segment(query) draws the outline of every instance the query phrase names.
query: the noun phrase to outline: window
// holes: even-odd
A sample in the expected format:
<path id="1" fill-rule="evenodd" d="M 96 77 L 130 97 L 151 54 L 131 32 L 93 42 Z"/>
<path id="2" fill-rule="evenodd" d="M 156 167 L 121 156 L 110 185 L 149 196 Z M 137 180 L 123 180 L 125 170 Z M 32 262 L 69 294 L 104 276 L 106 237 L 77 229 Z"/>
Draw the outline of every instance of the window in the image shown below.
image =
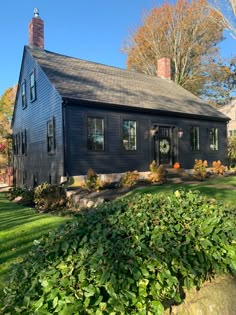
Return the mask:
<path id="1" fill-rule="evenodd" d="M 87 142 L 88 150 L 93 151 L 104 151 L 105 146 L 104 127 L 104 120 L 105 119 L 101 118 L 88 117 L 87 125 L 88 129 L 88 135 Z"/>
<path id="2" fill-rule="evenodd" d="M 19 150 L 18 143 L 18 133 L 15 137 L 15 154 L 18 155 L 19 153 L 18 148 Z"/>
<path id="3" fill-rule="evenodd" d="M 200 149 L 199 138 L 199 127 L 195 126 L 193 126 L 192 128 L 191 126 L 190 135 L 190 140 L 191 150 L 194 151 L 198 151 Z"/>
<path id="4" fill-rule="evenodd" d="M 14 155 L 17 155 L 17 137 L 15 134 L 13 137 L 13 151 Z"/>
<path id="5" fill-rule="evenodd" d="M 23 172 L 23 184 L 24 186 L 27 182 L 27 172 L 25 169 Z"/>
<path id="6" fill-rule="evenodd" d="M 51 120 L 47 122 L 47 152 L 52 154 L 53 153 L 55 152 L 55 146 L 56 148 L 55 139 L 55 124 L 54 119 L 51 119 Z"/>
<path id="7" fill-rule="evenodd" d="M 36 174 L 33 174 L 33 186 L 34 188 L 38 186 L 38 173 L 34 173 Z"/>
<path id="8" fill-rule="evenodd" d="M 35 71 L 33 71 L 30 75 L 30 100 L 33 101 L 36 99 L 36 88 L 35 75 Z"/>
<path id="9" fill-rule="evenodd" d="M 26 92 L 26 84 L 25 80 L 24 80 L 21 86 L 21 90 L 22 102 L 22 107 L 23 109 L 27 107 Z"/>
<path id="10" fill-rule="evenodd" d="M 212 151 L 218 150 L 218 128 L 210 128 L 209 134 L 210 140 L 210 150 L 214 150 Z"/>
<path id="11" fill-rule="evenodd" d="M 122 142 L 124 151 L 125 150 L 133 150 L 131 151 L 137 150 L 136 127 L 136 121 L 128 120 L 124 120 L 123 123 L 123 137 Z"/>
<path id="12" fill-rule="evenodd" d="M 27 153 L 27 141 L 26 130 L 24 130 L 21 134 L 21 145 L 22 155 L 26 155 Z"/>
<path id="13" fill-rule="evenodd" d="M 22 153 L 21 140 L 21 133 L 19 133 L 18 136 L 18 154 L 21 155 Z"/>
<path id="14" fill-rule="evenodd" d="M 21 134 L 19 133 L 15 135 L 14 143 L 14 147 L 15 155 L 20 155 L 21 153 Z"/>
<path id="15" fill-rule="evenodd" d="M 236 130 L 230 130 L 229 132 L 229 136 L 232 137 L 232 136 L 236 136 Z"/>

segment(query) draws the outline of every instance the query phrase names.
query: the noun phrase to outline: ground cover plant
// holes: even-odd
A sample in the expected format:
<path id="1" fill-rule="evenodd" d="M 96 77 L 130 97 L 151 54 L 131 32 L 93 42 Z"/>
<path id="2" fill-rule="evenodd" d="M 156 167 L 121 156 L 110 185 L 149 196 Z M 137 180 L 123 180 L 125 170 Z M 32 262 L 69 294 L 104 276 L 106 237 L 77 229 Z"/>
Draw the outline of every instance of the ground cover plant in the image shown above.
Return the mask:
<path id="1" fill-rule="evenodd" d="M 9 273 L 10 268 L 12 264 L 22 261 L 24 256 L 26 256 L 33 244 L 33 241 L 41 238 L 44 233 L 47 233 L 51 230 L 56 228 L 61 224 L 65 222 L 69 218 L 65 218 L 53 216 L 38 214 L 32 209 L 15 204 L 6 199 L 4 194 L 0 193 L 0 269 L 0 292 L 3 288 L 5 283 L 5 278 Z M 0 296 L 2 296 L 1 291 Z"/>
<path id="2" fill-rule="evenodd" d="M 23 263 L 17 265 L 11 274 L 11 280 L 5 291 L 3 314 L 12 314 L 17 313 L 26 314 L 109 314 L 113 315 L 124 314 L 162 314 L 165 307 L 172 303 L 180 303 L 184 297 L 183 290 L 195 286 L 200 287 L 203 281 L 212 277 L 217 273 L 236 272 L 236 214 L 234 209 L 206 198 L 196 192 L 178 190 L 170 194 L 136 194 L 128 198 L 124 198 L 102 205 L 96 209 L 79 214 L 75 220 L 64 225 L 58 231 L 53 231 L 34 245 L 33 249 Z"/>

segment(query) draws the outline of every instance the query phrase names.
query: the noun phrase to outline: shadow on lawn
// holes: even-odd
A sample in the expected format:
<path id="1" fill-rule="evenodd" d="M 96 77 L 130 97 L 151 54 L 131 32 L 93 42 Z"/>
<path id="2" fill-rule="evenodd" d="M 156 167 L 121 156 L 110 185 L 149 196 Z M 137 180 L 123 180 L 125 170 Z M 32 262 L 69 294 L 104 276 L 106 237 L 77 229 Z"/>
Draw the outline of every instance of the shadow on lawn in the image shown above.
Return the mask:
<path id="1" fill-rule="evenodd" d="M 21 225 L 29 223 L 33 223 L 34 222 L 43 219 L 39 217 L 36 217 L 32 218 L 32 214 L 30 219 L 30 215 L 28 215 L 28 214 L 24 216 L 24 215 L 19 218 L 9 218 L 8 220 L 4 219 L 2 219 L 2 217 L 6 218 L 6 213 L 2 214 L 0 214 L 1 227 L 1 231 L 8 230 L 12 228 L 12 227 L 16 228 L 18 226 L 20 227 Z"/>
<path id="2" fill-rule="evenodd" d="M 1 253 L 0 262 L 1 267 L 0 270 L 0 276 L 2 276 L 6 277 L 7 272 L 10 270 L 12 265 L 19 262 L 23 260 L 24 256 L 26 256 L 28 252 L 29 252 L 33 245 L 34 240 L 38 240 L 39 239 L 53 229 L 58 228 L 58 224 L 54 224 L 50 223 L 52 224 L 47 224 L 44 228 L 40 228 L 38 231 L 34 232 L 30 232 L 24 233 L 24 230 L 22 233 L 19 237 L 17 241 L 16 241 L 13 236 L 11 239 L 7 239 L 4 243 L 4 244 L 1 249 L 2 255 Z"/>
<path id="3" fill-rule="evenodd" d="M 11 265 L 20 261 L 25 257 L 33 245 L 33 241 L 41 238 L 45 234 L 54 229 L 67 220 L 69 218 L 65 218 L 36 213 L 34 209 L 23 207 L 17 204 L 12 203 L 6 199 L 3 193 L 0 193 L 0 236 L 2 240 L 0 244 L 0 277 L 5 277 L 11 268 Z"/>
<path id="4" fill-rule="evenodd" d="M 14 258 L 18 256 L 24 252 L 26 248 L 30 247 L 33 245 L 33 241 L 39 239 L 43 236 L 42 235 L 46 234 L 50 231 L 58 227 L 58 223 L 49 223 L 40 228 L 38 227 L 30 229 L 32 230 L 26 231 L 28 230 L 23 230 L 19 231 L 17 239 L 14 235 L 11 237 L 5 239 L 4 244 L 1 245 L 1 252 L 3 252 L 3 254 L 1 254 L 0 260 L 0 264 L 1 264 L 10 259 Z M 1 275 L 1 271 L 0 269 L 0 273 Z"/>

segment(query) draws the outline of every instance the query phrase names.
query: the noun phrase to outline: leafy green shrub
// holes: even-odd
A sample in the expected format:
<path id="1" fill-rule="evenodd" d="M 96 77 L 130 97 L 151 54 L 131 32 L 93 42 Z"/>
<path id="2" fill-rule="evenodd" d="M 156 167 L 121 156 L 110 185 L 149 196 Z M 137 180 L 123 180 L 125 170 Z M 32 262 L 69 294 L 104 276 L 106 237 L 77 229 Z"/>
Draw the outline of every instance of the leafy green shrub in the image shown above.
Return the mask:
<path id="1" fill-rule="evenodd" d="M 207 170 L 208 164 L 206 160 L 201 160 L 195 159 L 194 170 L 194 175 L 199 178 L 202 179 L 206 178 L 207 176 Z"/>
<path id="2" fill-rule="evenodd" d="M 158 183 L 162 184 L 166 183 L 167 179 L 166 170 L 165 170 L 163 165 L 161 165 L 157 166 L 156 160 L 155 162 L 154 159 L 150 165 L 150 171 L 149 178 L 152 183 Z"/>
<path id="3" fill-rule="evenodd" d="M 99 177 L 94 170 L 90 168 L 87 173 L 86 179 L 84 185 L 85 188 L 89 190 L 93 190 L 98 191 L 103 188 L 103 183 Z"/>
<path id="4" fill-rule="evenodd" d="M 224 173 L 226 169 L 227 168 L 223 165 L 222 164 L 220 160 L 216 161 L 213 161 L 212 164 L 212 169 L 213 173 L 218 175 L 221 174 L 221 175 L 224 174 Z"/>
<path id="5" fill-rule="evenodd" d="M 140 177 L 140 175 L 137 170 L 133 171 L 129 171 L 124 174 L 121 178 L 119 183 L 119 187 L 131 187 L 135 185 L 138 181 Z"/>
<path id="6" fill-rule="evenodd" d="M 235 136 L 228 138 L 228 166 L 231 167 L 236 166 L 236 136 Z"/>
<path id="7" fill-rule="evenodd" d="M 34 196 L 35 208 L 41 211 L 53 211 L 58 210 L 62 208 L 66 205 L 66 193 L 65 188 L 59 185 L 54 185 L 47 183 L 43 183 L 35 188 Z"/>
<path id="8" fill-rule="evenodd" d="M 236 273 L 236 212 L 214 201 L 210 201 L 196 192 L 177 191 L 171 195 L 139 195 L 105 204 L 93 211 L 79 214 L 76 220 L 68 223 L 37 242 L 33 249 L 23 263 L 16 265 L 11 273 L 11 281 L 5 290 L 6 294 L 3 303 L 3 311 L 10 314 L 21 313 L 25 315 L 30 314 L 156 314 L 162 314 L 164 307 L 169 303 L 180 303 L 183 298 L 183 289 L 195 286 L 200 287 L 203 281 L 212 277 L 217 273 L 232 272 Z"/>
<path id="9" fill-rule="evenodd" d="M 24 204 L 33 204 L 34 198 L 34 190 L 32 189 L 23 188 L 17 187 L 13 187 L 8 191 L 7 196 L 9 200 L 13 200 L 18 197 L 22 197 L 21 203 Z"/>
<path id="10" fill-rule="evenodd" d="M 13 200 L 17 197 L 22 196 L 22 195 L 24 191 L 24 189 L 19 187 L 12 187 L 14 188 L 10 188 L 7 194 L 7 196 L 9 200 Z"/>

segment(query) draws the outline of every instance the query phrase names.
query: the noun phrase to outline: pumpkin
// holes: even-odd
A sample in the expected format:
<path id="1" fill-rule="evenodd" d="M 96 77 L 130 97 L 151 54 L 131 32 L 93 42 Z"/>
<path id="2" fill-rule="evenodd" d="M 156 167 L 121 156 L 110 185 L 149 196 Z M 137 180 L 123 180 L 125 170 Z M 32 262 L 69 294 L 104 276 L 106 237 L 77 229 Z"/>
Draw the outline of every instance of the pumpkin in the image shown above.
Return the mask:
<path id="1" fill-rule="evenodd" d="M 179 169 L 180 167 L 180 163 L 179 162 L 175 162 L 173 166 L 174 169 Z"/>

